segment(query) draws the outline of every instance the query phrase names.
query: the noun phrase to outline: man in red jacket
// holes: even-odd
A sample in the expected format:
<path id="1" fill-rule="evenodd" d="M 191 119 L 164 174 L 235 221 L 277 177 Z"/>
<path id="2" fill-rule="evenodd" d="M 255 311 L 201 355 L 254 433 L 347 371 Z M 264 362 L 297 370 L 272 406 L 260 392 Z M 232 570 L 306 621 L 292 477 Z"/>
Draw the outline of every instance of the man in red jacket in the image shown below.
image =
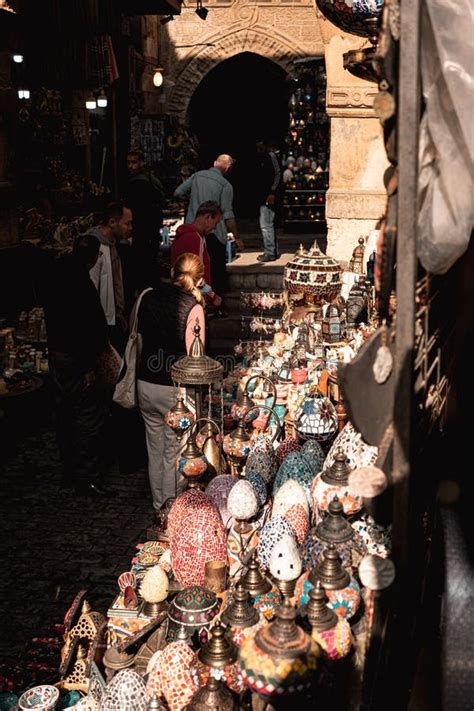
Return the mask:
<path id="1" fill-rule="evenodd" d="M 208 201 L 199 206 L 194 221 L 189 224 L 184 224 L 179 227 L 171 247 L 171 266 L 173 267 L 178 257 L 185 253 L 193 253 L 200 257 L 204 265 L 205 277 L 205 284 L 200 291 L 209 299 L 214 306 L 218 307 L 221 303 L 222 299 L 212 290 L 212 282 L 211 265 L 206 243 L 205 236 L 213 231 L 222 218 L 222 210 L 216 202 Z"/>

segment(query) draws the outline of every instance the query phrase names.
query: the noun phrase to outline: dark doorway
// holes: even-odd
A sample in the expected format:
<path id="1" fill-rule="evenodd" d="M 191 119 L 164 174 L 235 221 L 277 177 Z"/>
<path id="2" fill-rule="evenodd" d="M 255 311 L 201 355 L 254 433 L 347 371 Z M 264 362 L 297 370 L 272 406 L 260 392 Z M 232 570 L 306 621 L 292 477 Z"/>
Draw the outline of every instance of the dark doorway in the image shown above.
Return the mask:
<path id="1" fill-rule="evenodd" d="M 190 127 L 200 142 L 201 167 L 208 167 L 219 153 L 229 153 L 238 160 L 228 179 L 234 184 L 234 209 L 238 217 L 255 217 L 259 209 L 255 199 L 256 190 L 253 181 L 256 152 L 255 141 L 263 137 L 274 137 L 282 146 L 288 129 L 289 113 L 285 71 L 273 61 L 253 53 L 245 52 L 222 62 L 209 72 L 196 89 L 191 100 L 189 110 Z"/>

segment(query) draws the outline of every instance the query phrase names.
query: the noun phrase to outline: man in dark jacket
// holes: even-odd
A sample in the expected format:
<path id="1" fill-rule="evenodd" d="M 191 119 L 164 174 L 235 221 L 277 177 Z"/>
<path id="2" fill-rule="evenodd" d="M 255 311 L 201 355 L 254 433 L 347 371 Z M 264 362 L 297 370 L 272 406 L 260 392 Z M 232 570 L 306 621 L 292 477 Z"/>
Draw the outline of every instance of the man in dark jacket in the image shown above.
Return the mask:
<path id="1" fill-rule="evenodd" d="M 93 235 L 82 235 L 75 241 L 72 253 L 64 256 L 55 264 L 43 291 L 43 301 L 47 329 L 50 371 L 55 397 L 58 441 L 63 468 L 63 482 L 76 488 L 76 493 L 96 497 L 105 497 L 111 493 L 98 479 L 99 455 L 105 415 L 105 397 L 96 380 L 95 371 L 99 355 L 107 349 L 109 343 L 107 324 L 97 291 L 88 274 L 99 257 L 99 241 Z"/>
<path id="2" fill-rule="evenodd" d="M 160 238 L 160 230 L 163 224 L 164 191 L 161 182 L 145 164 L 143 153 L 138 150 L 130 150 L 127 157 L 127 163 L 129 178 L 126 190 L 125 202 L 133 212 L 133 231 L 132 250 L 134 255 L 136 288 L 140 289 L 150 286 L 150 281 L 153 277 L 153 265 L 156 260 Z"/>
<path id="3" fill-rule="evenodd" d="M 275 211 L 280 192 L 281 182 L 281 171 L 279 162 L 274 151 L 275 145 L 274 141 L 268 139 L 258 141 L 256 145 L 259 159 L 258 163 L 259 169 L 258 183 L 260 187 L 260 208 L 259 221 L 263 239 L 264 252 L 256 258 L 261 262 L 270 262 L 278 259 L 278 254 L 275 227 Z"/>

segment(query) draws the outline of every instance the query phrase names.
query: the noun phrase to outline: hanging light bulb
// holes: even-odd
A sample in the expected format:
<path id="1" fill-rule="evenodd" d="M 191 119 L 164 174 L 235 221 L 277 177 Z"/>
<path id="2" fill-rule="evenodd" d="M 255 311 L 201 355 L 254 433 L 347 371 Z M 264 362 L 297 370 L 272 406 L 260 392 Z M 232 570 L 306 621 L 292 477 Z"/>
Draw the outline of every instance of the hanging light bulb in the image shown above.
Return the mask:
<path id="1" fill-rule="evenodd" d="M 159 87 L 163 84 L 163 78 L 162 69 L 160 68 L 156 68 L 153 77 L 153 82 L 154 86 L 158 88 Z"/>
<path id="2" fill-rule="evenodd" d="M 85 103 L 86 109 L 91 110 L 93 110 L 97 108 L 97 102 L 95 98 L 93 97 L 88 99 L 87 99 Z"/>
<path id="3" fill-rule="evenodd" d="M 13 62 L 20 64 L 21 63 L 24 61 L 24 58 L 22 54 L 16 53 L 12 55 Z"/>
<path id="4" fill-rule="evenodd" d="M 106 95 L 103 93 L 98 96 L 97 101 L 97 106 L 100 108 L 106 108 L 108 104 L 108 100 Z"/>
<path id="5" fill-rule="evenodd" d="M 30 99 L 30 91 L 26 89 L 19 89 L 18 92 L 18 98 L 23 100 L 27 100 Z"/>

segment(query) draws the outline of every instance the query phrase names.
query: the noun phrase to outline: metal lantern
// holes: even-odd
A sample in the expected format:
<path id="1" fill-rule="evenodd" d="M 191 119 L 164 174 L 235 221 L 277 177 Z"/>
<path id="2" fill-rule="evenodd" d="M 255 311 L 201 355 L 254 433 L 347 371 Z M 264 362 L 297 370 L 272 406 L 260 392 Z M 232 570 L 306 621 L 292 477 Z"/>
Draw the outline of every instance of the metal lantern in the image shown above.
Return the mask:
<path id="1" fill-rule="evenodd" d="M 353 251 L 352 257 L 350 261 L 350 271 L 357 274 L 364 274 L 364 263 L 365 241 L 363 237 L 359 237 L 358 241 L 358 245 Z"/>
<path id="2" fill-rule="evenodd" d="M 223 442 L 223 449 L 229 460 L 232 473 L 236 476 L 238 476 L 252 448 L 252 443 L 250 438 L 245 429 L 245 416 L 242 416 L 235 430 L 225 436 Z"/>
<path id="3" fill-rule="evenodd" d="M 338 308 L 334 304 L 330 304 L 327 309 L 326 314 L 322 322 L 322 332 L 324 341 L 331 344 L 340 342 L 342 340 L 341 331 L 341 320 Z"/>
<path id="4" fill-rule="evenodd" d="M 209 409 L 211 406 L 211 394 L 212 384 L 221 383 L 221 419 L 223 415 L 222 395 L 223 365 L 217 361 L 205 355 L 204 347 L 200 335 L 200 325 L 197 318 L 194 328 L 194 333 L 195 337 L 190 349 L 189 354 L 181 358 L 171 366 L 171 376 L 174 382 L 181 386 L 194 388 L 193 397 L 195 404 L 196 420 L 202 417 L 202 387 L 207 385 L 209 389 Z"/>

